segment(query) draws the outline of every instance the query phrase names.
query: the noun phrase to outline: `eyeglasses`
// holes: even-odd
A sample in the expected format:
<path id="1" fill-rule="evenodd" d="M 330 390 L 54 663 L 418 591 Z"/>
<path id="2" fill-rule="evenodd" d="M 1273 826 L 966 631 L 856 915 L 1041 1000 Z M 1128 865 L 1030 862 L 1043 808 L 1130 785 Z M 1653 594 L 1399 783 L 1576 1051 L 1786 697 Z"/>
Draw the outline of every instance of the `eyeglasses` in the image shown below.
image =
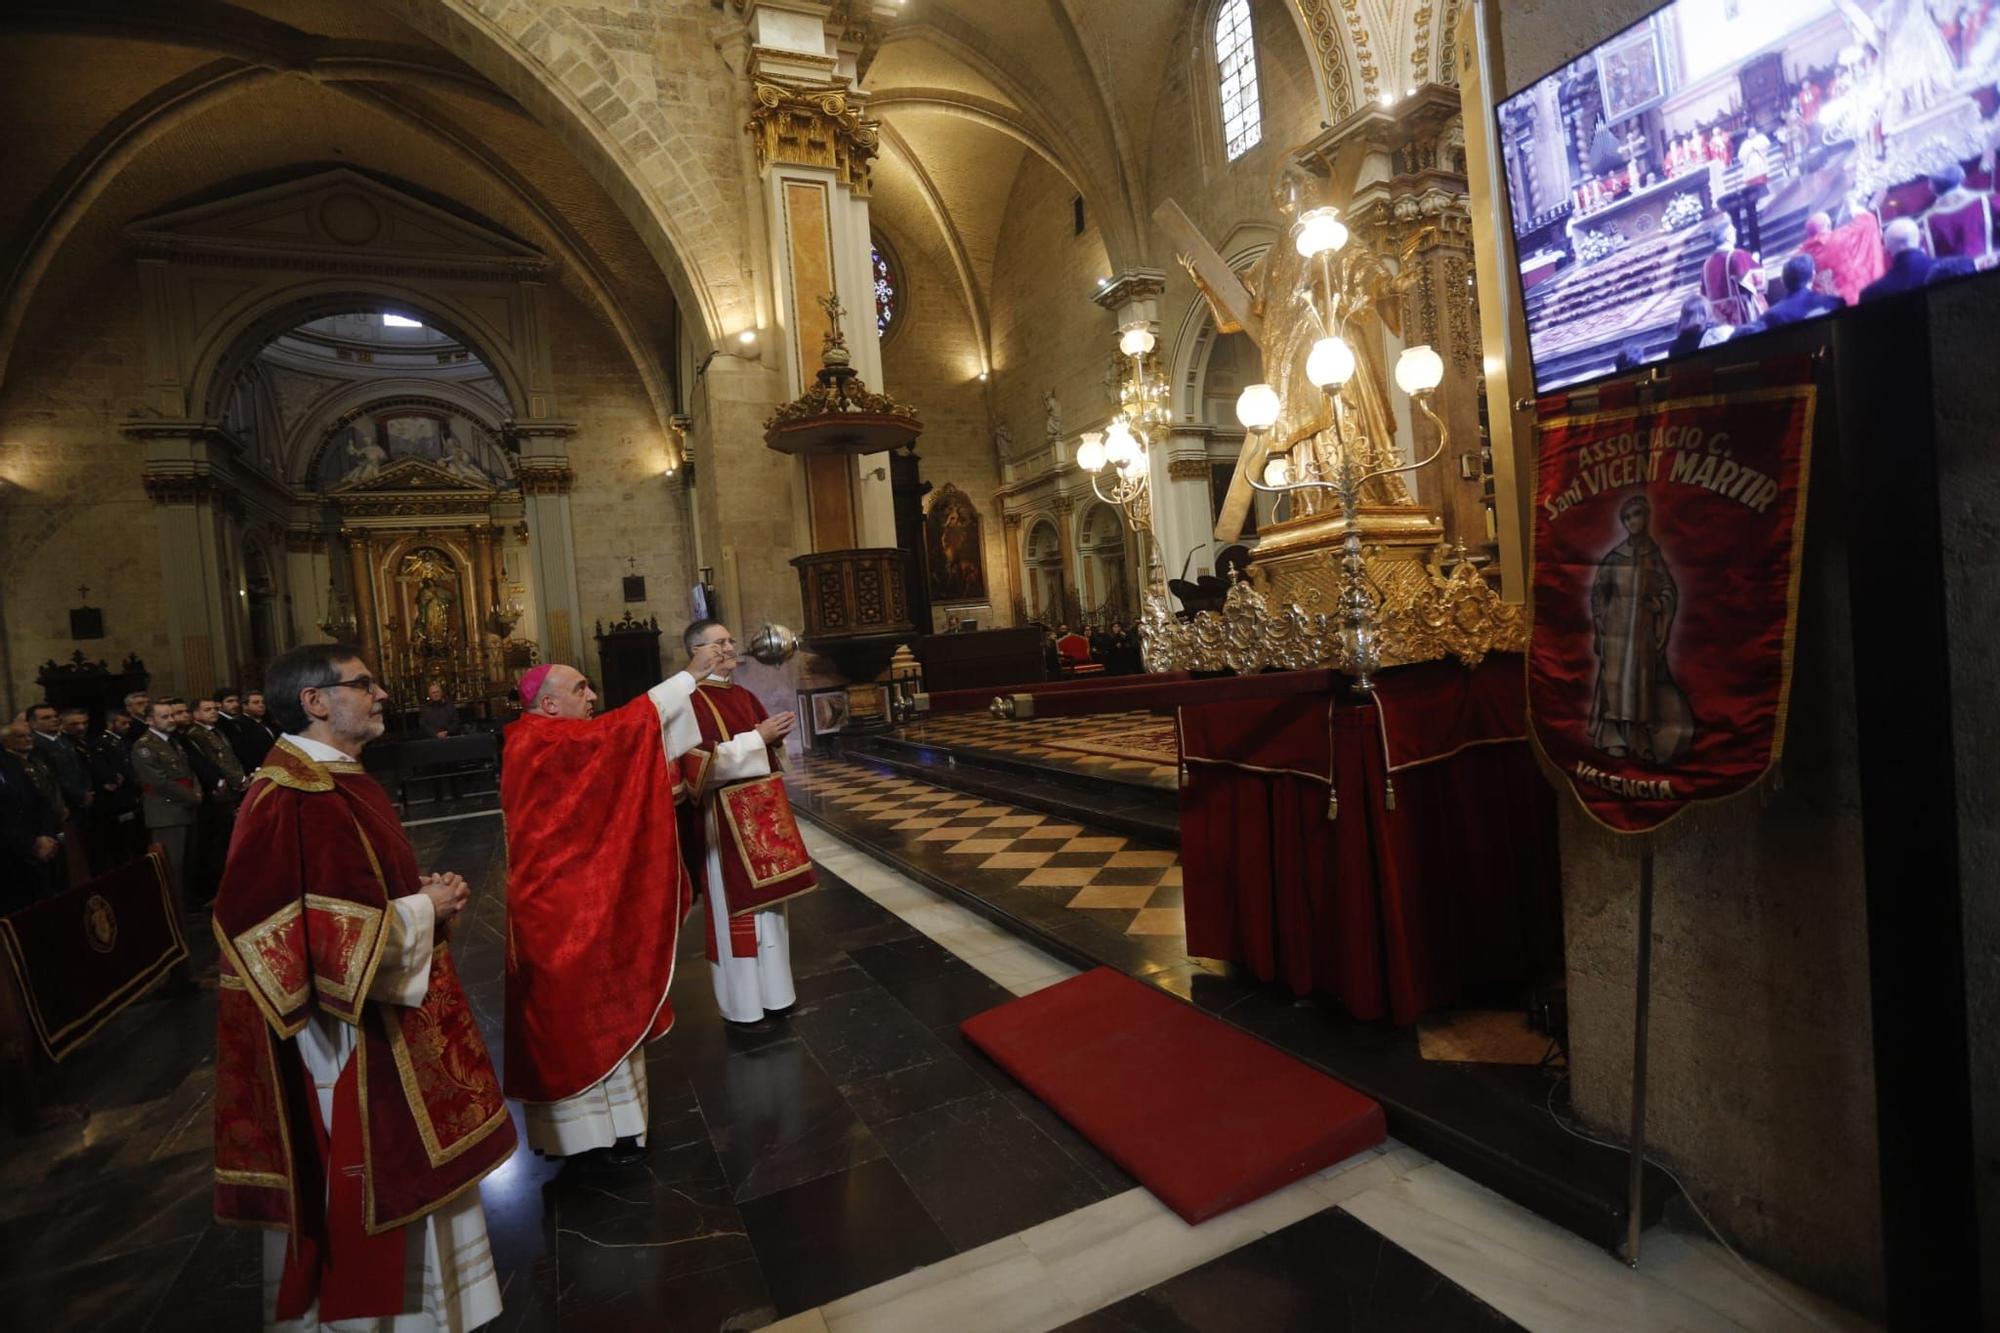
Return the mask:
<path id="1" fill-rule="evenodd" d="M 359 689 L 366 693 L 372 692 L 376 684 L 372 676 L 364 675 L 359 677 L 329 682 L 312 688 L 321 688 L 346 687 Z"/>

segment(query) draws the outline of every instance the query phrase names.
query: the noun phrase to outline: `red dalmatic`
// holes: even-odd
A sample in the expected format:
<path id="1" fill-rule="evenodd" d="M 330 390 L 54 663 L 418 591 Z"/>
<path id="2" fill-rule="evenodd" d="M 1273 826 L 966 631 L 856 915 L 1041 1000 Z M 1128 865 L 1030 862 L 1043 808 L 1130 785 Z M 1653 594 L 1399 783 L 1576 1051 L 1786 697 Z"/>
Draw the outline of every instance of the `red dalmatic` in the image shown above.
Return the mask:
<path id="1" fill-rule="evenodd" d="M 732 738 L 752 731 L 768 716 L 760 701 L 748 690 L 723 682 L 703 681 L 695 693 L 693 708 L 702 736 L 702 745 L 681 758 L 691 806 L 715 805 L 717 846 L 722 882 L 719 888 L 732 918 L 768 908 L 816 887 L 816 877 L 778 771 L 781 764 L 774 750 L 769 774 L 732 782 L 710 780 L 715 749 Z"/>
<path id="2" fill-rule="evenodd" d="M 371 1264 L 363 1236 L 381 1236 L 441 1208 L 507 1159 L 517 1143 L 513 1125 L 439 925 L 424 1000 L 414 1007 L 370 1001 L 368 993 L 397 915 L 388 902 L 420 890 L 415 857 L 386 793 L 354 763 L 322 764 L 282 742 L 271 751 L 242 803 L 212 923 L 220 947 L 215 1132 L 215 1210 L 220 1220 L 289 1230 L 295 1270 L 336 1272 L 344 1260 Z M 358 1040 L 344 1076 L 330 1144 L 295 1037 L 317 1016 L 357 1028 Z M 322 1314 L 341 1305 L 338 1295 L 323 1293 Z M 311 1296 L 302 1289 L 290 1301 L 294 1315 Z M 340 1168 L 329 1198 L 329 1162 Z"/>
<path id="3" fill-rule="evenodd" d="M 669 998 L 680 924 L 693 902 L 693 889 L 680 858 L 674 806 L 678 772 L 666 754 L 658 708 L 646 694 L 611 712 L 593 719 L 563 719 L 528 713 L 507 729 L 501 790 L 509 853 L 505 1092 L 520 1101 L 553 1102 L 572 1097 L 602 1080 L 643 1042 L 665 1035 L 674 1020 Z"/>

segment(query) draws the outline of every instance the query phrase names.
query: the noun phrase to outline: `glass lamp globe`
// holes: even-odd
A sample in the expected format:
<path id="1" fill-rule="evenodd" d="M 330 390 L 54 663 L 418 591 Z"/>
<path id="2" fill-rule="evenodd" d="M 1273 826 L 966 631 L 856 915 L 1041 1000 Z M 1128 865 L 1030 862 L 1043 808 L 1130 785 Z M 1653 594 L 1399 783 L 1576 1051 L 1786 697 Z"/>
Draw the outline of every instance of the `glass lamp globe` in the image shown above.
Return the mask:
<path id="1" fill-rule="evenodd" d="M 1289 482 L 1289 461 L 1285 455 L 1277 455 L 1268 459 L 1263 470 L 1263 483 L 1269 487 L 1277 488 L 1286 486 Z"/>
<path id="2" fill-rule="evenodd" d="M 1246 429 L 1253 431 L 1267 430 L 1276 423 L 1282 405 L 1275 391 L 1269 384 L 1257 383 L 1245 387 L 1237 399 L 1236 410 L 1239 421 Z"/>
<path id="3" fill-rule="evenodd" d="M 1126 356 L 1139 357 L 1151 351 L 1155 344 L 1154 335 L 1142 325 L 1135 325 L 1123 331 L 1120 340 L 1120 349 Z"/>
<path id="4" fill-rule="evenodd" d="M 1338 209 L 1328 206 L 1311 210 L 1301 216 L 1297 224 L 1294 239 L 1295 247 L 1301 256 L 1311 259 L 1323 253 L 1337 251 L 1343 247 L 1349 238 L 1349 230 L 1338 219 Z"/>
<path id="5" fill-rule="evenodd" d="M 1321 338 L 1313 344 L 1307 359 L 1306 372 L 1309 381 L 1321 389 L 1336 389 L 1345 384 L 1354 374 L 1356 363 L 1354 353 L 1345 340 L 1337 336 Z"/>
<path id="6" fill-rule="evenodd" d="M 1076 455 L 1076 461 L 1079 468 L 1086 472 L 1094 473 L 1102 469 L 1106 460 L 1106 451 L 1101 433 L 1096 432 L 1086 432 L 1081 437 L 1081 442 Z"/>
<path id="7" fill-rule="evenodd" d="M 1413 396 L 1436 389 L 1441 383 L 1444 375 L 1444 364 L 1440 355 L 1429 345 L 1417 345 L 1405 349 L 1401 354 L 1395 371 L 1396 381 L 1405 393 Z"/>
<path id="8" fill-rule="evenodd" d="M 1139 446 L 1127 423 L 1122 418 L 1113 420 L 1106 433 L 1103 448 L 1104 459 L 1114 466 L 1123 469 L 1139 452 Z"/>

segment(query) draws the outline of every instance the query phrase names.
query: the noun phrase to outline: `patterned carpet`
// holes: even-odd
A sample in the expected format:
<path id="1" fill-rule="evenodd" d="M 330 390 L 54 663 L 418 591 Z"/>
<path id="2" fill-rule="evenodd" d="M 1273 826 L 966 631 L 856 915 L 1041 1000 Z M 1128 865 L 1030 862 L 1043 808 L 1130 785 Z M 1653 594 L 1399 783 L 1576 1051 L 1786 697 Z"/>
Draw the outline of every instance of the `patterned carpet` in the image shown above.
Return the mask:
<path id="1" fill-rule="evenodd" d="M 1182 871 L 1176 852 L 1009 805 L 985 801 L 837 759 L 810 757 L 786 779 L 801 804 L 820 804 L 839 820 L 864 819 L 880 834 L 904 841 L 910 852 L 961 882 L 981 881 L 1030 890 L 1127 935 L 1157 937 L 1184 952 L 1185 936 L 1182 908 Z"/>
<path id="2" fill-rule="evenodd" d="M 1091 776 L 1114 776 L 1124 781 L 1171 790 L 1177 785 L 1178 757 L 1174 719 L 1137 711 L 1076 718 L 1003 721 L 980 714 L 951 715 L 906 726 L 895 734 L 910 741 L 1026 759 Z"/>

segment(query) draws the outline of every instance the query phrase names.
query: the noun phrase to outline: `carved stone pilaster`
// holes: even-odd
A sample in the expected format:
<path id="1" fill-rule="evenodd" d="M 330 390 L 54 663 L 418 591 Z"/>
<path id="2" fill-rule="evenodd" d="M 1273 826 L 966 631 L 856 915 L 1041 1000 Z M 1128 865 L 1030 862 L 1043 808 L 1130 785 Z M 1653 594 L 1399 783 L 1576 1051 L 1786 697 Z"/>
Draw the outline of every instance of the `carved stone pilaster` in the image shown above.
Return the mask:
<path id="1" fill-rule="evenodd" d="M 832 169 L 839 182 L 861 197 L 869 194 L 871 166 L 880 146 L 880 123 L 865 116 L 846 80 L 837 78 L 821 85 L 762 77 L 753 82 L 751 116 L 744 129 L 750 134 L 760 172 L 773 163 Z"/>
<path id="2" fill-rule="evenodd" d="M 1210 476 L 1210 464 L 1206 457 L 1178 457 L 1169 459 L 1168 476 L 1170 481 L 1206 481 Z"/>
<path id="3" fill-rule="evenodd" d="M 552 496 L 567 495 L 573 487 L 574 471 L 566 460 L 555 460 L 522 458 L 517 465 L 517 476 L 523 496 Z"/>

